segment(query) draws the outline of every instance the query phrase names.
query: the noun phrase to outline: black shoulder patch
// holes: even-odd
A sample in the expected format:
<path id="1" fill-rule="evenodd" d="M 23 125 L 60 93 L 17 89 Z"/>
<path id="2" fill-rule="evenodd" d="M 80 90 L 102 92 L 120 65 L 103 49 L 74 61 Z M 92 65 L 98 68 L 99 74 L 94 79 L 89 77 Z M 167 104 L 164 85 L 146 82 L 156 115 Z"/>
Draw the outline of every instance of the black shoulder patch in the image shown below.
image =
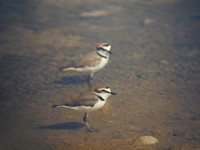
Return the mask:
<path id="1" fill-rule="evenodd" d="M 97 95 L 96 95 L 101 101 L 105 101 L 105 98 L 104 100 L 101 96 Z"/>
<path id="2" fill-rule="evenodd" d="M 98 53 L 99 56 L 103 58 L 107 59 L 107 57 L 102 55 Z"/>

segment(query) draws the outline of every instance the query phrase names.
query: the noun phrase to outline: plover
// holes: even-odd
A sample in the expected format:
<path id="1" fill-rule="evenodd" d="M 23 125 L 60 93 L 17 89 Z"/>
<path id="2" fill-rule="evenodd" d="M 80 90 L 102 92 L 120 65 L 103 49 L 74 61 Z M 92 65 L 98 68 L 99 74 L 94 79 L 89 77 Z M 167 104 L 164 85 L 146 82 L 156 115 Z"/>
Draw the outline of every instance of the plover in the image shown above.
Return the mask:
<path id="1" fill-rule="evenodd" d="M 85 114 L 83 118 L 85 125 L 87 131 L 94 132 L 98 130 L 92 130 L 88 123 L 87 120 L 90 111 L 91 112 L 97 110 L 103 107 L 106 102 L 107 98 L 111 95 L 116 95 L 116 93 L 112 92 L 111 92 L 110 88 L 105 86 L 101 86 L 93 90 L 93 92 L 91 91 L 83 95 L 74 101 L 73 102 L 60 105 L 53 105 L 53 108 L 58 107 L 62 107 L 74 110 L 85 112 Z"/>
<path id="2" fill-rule="evenodd" d="M 91 52 L 86 55 L 82 56 L 79 60 L 72 65 L 68 67 L 64 67 L 60 69 L 63 71 L 77 71 L 82 72 L 89 73 L 88 80 L 89 82 L 91 78 L 92 79 L 94 73 L 98 71 L 104 67 L 108 62 L 109 58 L 109 54 L 112 54 L 110 50 L 111 49 L 111 45 L 107 43 L 99 43 L 96 47 L 96 51 Z"/>

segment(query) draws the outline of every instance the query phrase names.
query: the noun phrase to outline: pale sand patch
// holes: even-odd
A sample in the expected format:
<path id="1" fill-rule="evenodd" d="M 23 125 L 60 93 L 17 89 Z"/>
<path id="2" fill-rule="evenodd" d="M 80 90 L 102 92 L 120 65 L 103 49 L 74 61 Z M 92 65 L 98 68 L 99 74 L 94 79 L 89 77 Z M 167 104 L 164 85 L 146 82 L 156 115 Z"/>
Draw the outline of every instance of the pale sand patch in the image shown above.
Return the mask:
<path id="1" fill-rule="evenodd" d="M 86 17 L 93 17 L 106 16 L 108 13 L 106 11 L 102 10 L 97 10 L 97 11 L 83 12 L 79 15 L 81 16 Z"/>
<path id="2" fill-rule="evenodd" d="M 100 10 L 89 11 L 83 12 L 79 15 L 81 16 L 84 17 L 97 17 L 106 16 L 110 14 L 120 12 L 122 9 L 122 7 L 116 6 L 110 6 L 106 7 L 104 9 Z"/>
<path id="3" fill-rule="evenodd" d="M 144 18 L 144 24 L 149 25 L 147 24 L 151 24 L 155 22 L 155 20 L 150 18 L 146 18 L 145 20 Z"/>
<path id="4" fill-rule="evenodd" d="M 155 137 L 151 136 L 142 136 L 141 138 L 140 136 L 140 141 L 144 144 L 155 144 L 159 142 Z"/>

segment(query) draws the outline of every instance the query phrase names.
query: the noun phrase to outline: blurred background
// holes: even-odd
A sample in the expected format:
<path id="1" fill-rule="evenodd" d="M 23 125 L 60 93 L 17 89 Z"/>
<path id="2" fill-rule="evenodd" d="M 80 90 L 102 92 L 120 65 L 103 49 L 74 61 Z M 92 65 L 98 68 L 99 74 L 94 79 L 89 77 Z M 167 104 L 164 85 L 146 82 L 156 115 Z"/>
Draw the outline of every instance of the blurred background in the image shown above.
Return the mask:
<path id="1" fill-rule="evenodd" d="M 98 1 L 93 0 L 0 0 L 0 150 L 21 150 L 50 149 L 54 150 L 97 149 L 139 149 L 166 150 L 200 149 L 200 66 L 200 2 L 196 0 L 107 0 Z M 52 105 L 65 103 L 87 89 L 86 75 L 74 72 L 60 72 L 59 68 L 68 65 L 81 55 L 95 50 L 95 46 L 101 42 L 107 42 L 111 44 L 113 53 L 106 67 L 95 74 L 92 84 L 93 88 L 102 85 L 108 86 L 119 95 L 110 97 L 103 109 L 90 114 L 89 120 L 90 125 L 102 130 L 97 133 L 86 133 L 82 119 L 84 113 L 63 109 L 51 109 Z M 151 135 L 158 139 L 160 143 L 153 145 L 143 145 L 139 142 L 140 136 Z"/>

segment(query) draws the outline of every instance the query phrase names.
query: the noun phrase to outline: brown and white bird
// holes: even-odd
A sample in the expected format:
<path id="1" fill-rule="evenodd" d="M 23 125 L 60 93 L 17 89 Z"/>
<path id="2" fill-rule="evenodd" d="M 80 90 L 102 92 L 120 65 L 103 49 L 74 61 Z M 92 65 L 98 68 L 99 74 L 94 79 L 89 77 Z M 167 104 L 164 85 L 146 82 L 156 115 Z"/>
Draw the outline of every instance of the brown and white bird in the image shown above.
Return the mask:
<path id="1" fill-rule="evenodd" d="M 96 47 L 96 51 L 91 52 L 86 55 L 82 56 L 79 60 L 72 65 L 68 67 L 64 67 L 60 69 L 63 71 L 75 71 L 89 73 L 88 80 L 89 82 L 91 78 L 92 79 L 94 73 L 98 71 L 104 67 L 108 62 L 109 58 L 109 54 L 112 54 L 110 50 L 111 49 L 111 45 L 107 43 L 99 43 Z"/>
<path id="2" fill-rule="evenodd" d="M 102 86 L 97 88 L 92 91 L 86 93 L 80 97 L 70 103 L 68 103 L 60 105 L 53 105 L 53 108 L 58 107 L 62 107 L 74 110 L 79 111 L 85 112 L 85 114 L 83 118 L 84 124 L 85 122 L 86 129 L 87 131 L 94 132 L 99 131 L 97 130 L 92 130 L 87 121 L 88 113 L 99 109 L 103 107 L 106 102 L 107 98 L 111 95 L 116 95 L 116 93 L 112 92 L 111 92 L 110 88 L 105 86 Z"/>

